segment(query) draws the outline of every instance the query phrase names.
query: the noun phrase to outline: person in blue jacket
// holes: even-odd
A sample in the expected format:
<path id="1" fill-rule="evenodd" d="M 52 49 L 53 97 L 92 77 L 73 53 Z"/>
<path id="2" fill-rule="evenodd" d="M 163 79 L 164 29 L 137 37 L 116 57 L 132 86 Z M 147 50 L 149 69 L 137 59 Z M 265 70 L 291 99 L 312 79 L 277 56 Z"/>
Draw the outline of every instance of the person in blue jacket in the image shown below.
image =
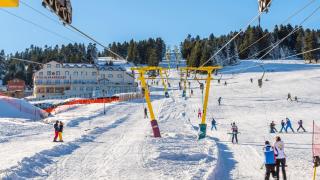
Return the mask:
<path id="1" fill-rule="evenodd" d="M 216 131 L 217 129 L 216 125 L 216 121 L 213 117 L 211 124 L 212 124 L 211 129 L 212 131 L 213 129 L 214 127 Z"/>
<path id="2" fill-rule="evenodd" d="M 276 176 L 275 167 L 275 155 L 273 147 L 271 146 L 269 141 L 265 141 L 265 147 L 262 149 L 264 150 L 265 162 L 266 173 L 265 174 L 265 180 L 269 180 L 270 179 L 270 175 L 271 173 L 273 178 L 274 177 Z"/>
<path id="3" fill-rule="evenodd" d="M 286 133 L 290 127 L 291 131 L 292 130 L 293 133 L 295 131 L 293 130 L 291 122 L 289 118 L 286 118 Z"/>

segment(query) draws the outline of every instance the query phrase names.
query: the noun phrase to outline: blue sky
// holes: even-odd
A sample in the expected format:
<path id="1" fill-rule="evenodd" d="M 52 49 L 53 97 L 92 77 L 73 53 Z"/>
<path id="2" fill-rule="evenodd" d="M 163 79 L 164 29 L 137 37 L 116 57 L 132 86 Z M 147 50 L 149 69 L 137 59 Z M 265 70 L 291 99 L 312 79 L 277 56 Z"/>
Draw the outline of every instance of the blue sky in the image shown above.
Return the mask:
<path id="1" fill-rule="evenodd" d="M 170 45 L 178 45 L 188 34 L 206 37 L 211 33 L 218 35 L 224 34 L 234 30 L 238 30 L 257 14 L 257 0 L 92 0 L 88 1 L 80 0 L 73 0 L 73 25 L 90 34 L 104 44 L 110 43 L 114 41 L 128 41 L 131 39 L 139 40 L 151 37 L 161 37 Z M 8 53 L 27 48 L 32 44 L 40 46 L 48 45 L 63 44 L 69 43 L 70 40 L 60 38 L 40 29 L 17 18 L 0 11 L 0 49 L 4 49 Z M 294 12 L 309 2 L 311 0 L 273 0 L 273 4 L 268 14 L 263 15 L 262 20 L 262 27 L 272 29 L 274 25 L 282 22 Z M 68 30 L 60 24 L 51 21 L 35 12 L 21 3 L 19 8 L 6 9 L 11 12 L 28 19 L 49 29 L 65 36 L 77 42 L 89 43 L 88 40 Z M 41 6 L 41 0 L 24 0 L 22 1 L 51 17 L 57 19 L 55 15 Z M 318 0 L 290 22 L 293 24 L 297 24 L 320 4 Z M 320 28 L 320 11 L 314 17 L 305 24 L 305 27 L 316 28 Z"/>

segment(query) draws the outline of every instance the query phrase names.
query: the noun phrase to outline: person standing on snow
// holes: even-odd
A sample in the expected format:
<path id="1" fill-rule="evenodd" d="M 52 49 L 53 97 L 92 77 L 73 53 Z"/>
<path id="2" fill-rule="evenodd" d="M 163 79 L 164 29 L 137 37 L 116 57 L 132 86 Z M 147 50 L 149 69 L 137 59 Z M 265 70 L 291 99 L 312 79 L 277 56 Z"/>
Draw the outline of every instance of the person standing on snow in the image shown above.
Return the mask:
<path id="1" fill-rule="evenodd" d="M 284 151 L 284 144 L 280 137 L 278 135 L 276 138 L 276 141 L 274 145 L 274 150 L 276 158 L 276 179 L 280 180 L 279 179 L 279 173 L 280 165 L 281 165 L 283 180 L 286 180 L 286 169 L 285 171 L 286 163 L 286 157 Z"/>
<path id="2" fill-rule="evenodd" d="M 276 127 L 275 129 L 275 124 L 273 120 L 270 124 L 270 133 L 276 133 L 277 131 Z"/>
<path id="3" fill-rule="evenodd" d="M 202 112 L 200 108 L 198 110 L 198 118 L 201 118 L 202 116 Z"/>
<path id="4" fill-rule="evenodd" d="M 59 121 L 56 121 L 54 125 L 55 135 L 53 141 L 53 142 L 57 142 L 57 140 L 59 133 Z"/>
<path id="5" fill-rule="evenodd" d="M 285 123 L 284 120 L 281 120 L 281 128 L 280 132 L 281 134 L 283 129 L 284 130 L 287 132 L 285 127 Z"/>
<path id="6" fill-rule="evenodd" d="M 239 132 L 238 133 L 238 128 L 235 123 L 234 121 L 232 124 L 231 130 L 232 132 L 232 142 L 233 144 L 236 143 L 238 144 L 238 140 L 237 135 Z"/>
<path id="7" fill-rule="evenodd" d="M 63 127 L 64 125 L 62 121 L 60 121 L 59 126 L 59 135 L 58 133 L 59 137 L 59 142 L 63 142 L 62 135 L 63 131 Z"/>
<path id="8" fill-rule="evenodd" d="M 221 104 L 222 97 L 219 97 L 218 100 L 219 107 Z"/>
<path id="9" fill-rule="evenodd" d="M 287 100 L 291 99 L 289 100 L 292 101 L 291 95 L 292 94 L 288 93 Z"/>
<path id="10" fill-rule="evenodd" d="M 301 127 L 303 131 L 306 132 L 305 128 L 303 126 L 303 122 L 304 121 L 300 120 L 298 122 L 299 127 L 298 127 L 297 131 L 298 133 Z"/>
<path id="11" fill-rule="evenodd" d="M 286 118 L 286 133 L 289 127 L 292 131 L 293 132 L 295 131 L 293 130 L 291 122 L 289 118 Z"/>
<path id="12" fill-rule="evenodd" d="M 144 109 L 144 119 L 148 118 L 148 111 L 146 107 Z"/>
<path id="13" fill-rule="evenodd" d="M 211 124 L 212 124 L 211 130 L 213 130 L 214 127 L 216 131 L 217 129 L 216 125 L 216 121 L 213 117 Z"/>
<path id="14" fill-rule="evenodd" d="M 266 171 L 265 176 L 265 180 L 269 180 L 270 179 L 270 175 L 271 173 L 273 178 L 274 177 L 276 176 L 275 168 L 276 160 L 275 162 L 275 157 L 274 148 L 270 145 L 269 141 L 266 141 L 263 149 L 264 151 L 265 161 L 264 165 L 265 164 Z"/>

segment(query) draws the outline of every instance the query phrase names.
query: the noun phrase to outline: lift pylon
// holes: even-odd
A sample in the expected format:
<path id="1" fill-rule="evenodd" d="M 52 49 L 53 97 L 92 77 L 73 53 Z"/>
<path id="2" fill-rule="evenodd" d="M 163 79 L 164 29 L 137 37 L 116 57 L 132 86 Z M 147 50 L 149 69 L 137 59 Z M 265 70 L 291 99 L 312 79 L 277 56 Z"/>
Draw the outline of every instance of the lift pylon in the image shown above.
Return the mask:
<path id="1" fill-rule="evenodd" d="M 149 90 L 146 82 L 145 73 L 149 71 L 159 71 L 159 73 L 162 79 L 163 84 L 165 85 L 162 74 L 162 71 L 165 69 L 161 67 L 135 67 L 130 69 L 133 71 L 138 71 L 139 73 L 139 79 L 141 83 L 142 88 L 144 89 L 144 93 L 147 104 L 148 109 L 150 114 L 150 118 L 152 129 L 153 129 L 154 137 L 161 137 L 160 131 L 157 120 L 156 120 L 153 109 L 149 93 Z M 167 92 L 167 86 L 165 86 L 165 92 Z"/>
<path id="2" fill-rule="evenodd" d="M 201 122 L 199 125 L 200 129 L 199 136 L 199 140 L 205 138 L 206 136 L 206 131 L 207 127 L 206 120 L 207 111 L 208 103 L 210 88 L 210 84 L 212 77 L 213 70 L 214 71 L 223 68 L 220 66 L 209 66 L 207 67 L 188 67 L 180 68 L 181 70 L 185 70 L 186 72 L 191 71 L 200 71 L 207 72 L 206 87 L 205 92 L 205 96 L 203 104 L 203 115 L 201 121 Z"/>

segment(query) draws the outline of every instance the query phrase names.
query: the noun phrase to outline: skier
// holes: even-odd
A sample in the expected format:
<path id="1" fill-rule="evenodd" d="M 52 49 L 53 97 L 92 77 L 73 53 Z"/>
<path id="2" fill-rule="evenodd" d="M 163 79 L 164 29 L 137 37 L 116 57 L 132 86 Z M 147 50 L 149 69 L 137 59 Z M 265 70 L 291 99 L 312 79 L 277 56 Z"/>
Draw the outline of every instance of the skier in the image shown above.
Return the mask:
<path id="1" fill-rule="evenodd" d="M 265 145 L 263 149 L 264 150 L 265 160 L 265 165 L 266 171 L 265 176 L 265 180 L 269 180 L 270 179 L 270 175 L 271 173 L 273 178 L 274 177 L 276 176 L 275 167 L 275 157 L 274 148 L 270 145 L 269 141 L 265 141 Z"/>
<path id="2" fill-rule="evenodd" d="M 250 77 L 250 82 L 253 83 L 253 79 L 251 78 Z"/>
<path id="3" fill-rule="evenodd" d="M 220 84 L 220 79 L 218 79 L 218 83 Z"/>
<path id="4" fill-rule="evenodd" d="M 291 95 L 292 94 L 288 93 L 287 100 L 291 99 L 289 100 L 292 101 Z"/>
<path id="5" fill-rule="evenodd" d="M 219 97 L 218 100 L 219 107 L 221 104 L 222 97 Z"/>
<path id="6" fill-rule="evenodd" d="M 63 142 L 62 136 L 63 130 L 63 125 L 64 125 L 62 121 L 60 121 L 59 124 L 59 133 L 58 134 L 59 138 L 59 142 Z"/>
<path id="7" fill-rule="evenodd" d="M 146 107 L 144 109 L 144 119 L 148 118 L 148 111 Z"/>
<path id="8" fill-rule="evenodd" d="M 227 81 L 225 81 L 224 85 L 227 86 Z"/>
<path id="9" fill-rule="evenodd" d="M 287 133 L 289 127 L 292 131 L 293 132 L 295 131 L 293 130 L 291 122 L 289 118 L 286 118 L 286 131 Z"/>
<path id="10" fill-rule="evenodd" d="M 238 144 L 238 140 L 237 135 L 239 132 L 238 133 L 238 128 L 235 123 L 234 121 L 232 124 L 231 131 L 232 129 L 232 143 L 234 143 L 234 139 L 237 144 Z"/>
<path id="11" fill-rule="evenodd" d="M 211 124 L 212 124 L 211 130 L 213 130 L 214 127 L 216 131 L 217 129 L 216 125 L 216 121 L 213 117 Z"/>
<path id="12" fill-rule="evenodd" d="M 59 121 L 56 121 L 54 125 L 55 134 L 53 142 L 57 142 L 57 140 L 59 133 Z"/>
<path id="13" fill-rule="evenodd" d="M 284 144 L 280 137 L 278 135 L 276 138 L 276 141 L 274 145 L 276 160 L 276 179 L 280 180 L 279 179 L 279 172 L 280 166 L 281 164 L 283 178 L 284 180 L 288 179 L 286 177 L 286 173 L 285 169 L 286 165 L 286 156 L 284 152 Z"/>
<path id="14" fill-rule="evenodd" d="M 276 127 L 275 129 L 275 124 L 273 120 L 270 124 L 270 133 L 276 133 L 277 131 Z"/>
<path id="15" fill-rule="evenodd" d="M 280 132 L 281 134 L 283 129 L 284 130 L 287 132 L 285 127 L 285 123 L 284 120 L 281 120 L 281 128 Z"/>
<path id="16" fill-rule="evenodd" d="M 300 120 L 298 122 L 299 127 L 298 127 L 297 131 L 298 133 L 301 127 L 303 131 L 306 132 L 305 128 L 303 126 L 303 122 L 304 121 Z"/>
<path id="17" fill-rule="evenodd" d="M 191 88 L 191 96 L 193 96 L 193 90 Z"/>
<path id="18" fill-rule="evenodd" d="M 298 98 L 299 97 L 295 96 L 294 101 L 298 102 Z"/>
<path id="19" fill-rule="evenodd" d="M 198 118 L 201 118 L 202 116 L 202 112 L 200 108 L 198 110 Z"/>

